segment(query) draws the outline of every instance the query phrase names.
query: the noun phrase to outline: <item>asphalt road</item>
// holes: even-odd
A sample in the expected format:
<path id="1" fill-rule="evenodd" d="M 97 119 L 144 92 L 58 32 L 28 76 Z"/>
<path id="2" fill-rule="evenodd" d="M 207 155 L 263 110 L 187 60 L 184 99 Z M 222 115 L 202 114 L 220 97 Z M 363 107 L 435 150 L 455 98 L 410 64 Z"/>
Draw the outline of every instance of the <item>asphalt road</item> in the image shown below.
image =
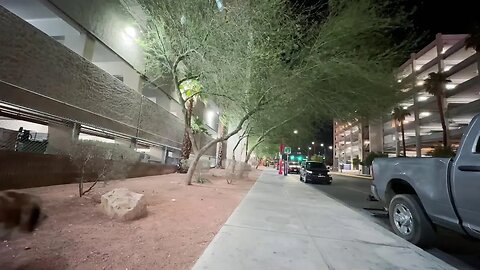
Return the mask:
<path id="1" fill-rule="evenodd" d="M 319 190 L 355 209 L 368 216 L 374 221 L 390 230 L 388 216 L 382 211 L 383 207 L 381 203 L 368 201 L 367 198 L 370 193 L 370 180 L 343 176 L 333 176 L 333 181 L 332 185 L 313 185 Z M 467 239 L 456 233 L 441 229 L 438 232 L 437 244 L 435 248 L 425 250 L 459 269 L 480 269 L 480 241 Z M 379 211 L 366 210 L 365 208 L 374 209 L 379 209 Z"/>

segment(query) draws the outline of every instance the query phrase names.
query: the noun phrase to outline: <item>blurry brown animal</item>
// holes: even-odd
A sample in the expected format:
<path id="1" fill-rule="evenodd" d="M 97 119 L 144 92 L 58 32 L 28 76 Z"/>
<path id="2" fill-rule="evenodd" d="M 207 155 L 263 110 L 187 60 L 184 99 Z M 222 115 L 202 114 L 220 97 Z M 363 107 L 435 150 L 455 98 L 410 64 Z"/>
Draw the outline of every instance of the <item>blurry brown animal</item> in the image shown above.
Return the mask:
<path id="1" fill-rule="evenodd" d="M 47 217 L 42 211 L 40 198 L 34 195 L 11 190 L 7 191 L 0 191 L 0 239 L 8 239 L 14 231 L 26 232 L 27 233 L 31 232 L 40 225 L 43 220 Z"/>

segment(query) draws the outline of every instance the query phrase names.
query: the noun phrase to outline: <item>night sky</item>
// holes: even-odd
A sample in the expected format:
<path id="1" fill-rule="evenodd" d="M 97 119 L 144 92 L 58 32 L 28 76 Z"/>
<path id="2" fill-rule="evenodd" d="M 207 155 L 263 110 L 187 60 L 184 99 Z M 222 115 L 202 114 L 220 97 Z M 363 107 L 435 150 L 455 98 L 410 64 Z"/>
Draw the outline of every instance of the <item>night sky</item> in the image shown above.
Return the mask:
<path id="1" fill-rule="evenodd" d="M 399 7 L 403 7 L 407 12 L 413 12 L 410 20 L 414 25 L 415 31 L 414 35 L 420 39 L 417 46 L 419 50 L 432 41 L 435 37 L 435 33 L 454 34 L 467 34 L 472 32 L 475 25 L 480 26 L 480 9 L 474 7 L 479 4 L 479 0 L 389 0 Z M 324 10 L 328 7 L 324 4 L 329 0 L 290 0 L 297 7 L 302 6 L 304 10 L 316 6 L 318 11 Z M 386 0 L 374 0 L 373 1 L 383 2 Z"/>
<path id="2" fill-rule="evenodd" d="M 480 10 L 474 6 L 479 4 L 477 0 L 457 0 L 453 1 L 441 0 L 393 0 L 400 6 L 413 13 L 410 19 L 414 26 L 414 36 L 419 39 L 412 49 L 418 51 L 431 42 L 435 37 L 436 33 L 451 34 L 468 34 L 472 32 L 474 27 L 480 25 Z M 326 145 L 332 145 L 333 138 L 331 125 L 323 125 L 318 127 L 318 131 L 316 137 L 319 142 L 325 142 Z M 297 7 L 303 5 L 304 7 L 323 6 L 318 9 L 318 13 L 325 10 L 326 6 L 321 4 L 329 2 L 325 0 L 291 0 Z M 408 53 L 404 59 L 409 57 Z M 379 2 L 384 0 L 375 0 Z M 403 39 L 400 36 L 396 38 Z"/>

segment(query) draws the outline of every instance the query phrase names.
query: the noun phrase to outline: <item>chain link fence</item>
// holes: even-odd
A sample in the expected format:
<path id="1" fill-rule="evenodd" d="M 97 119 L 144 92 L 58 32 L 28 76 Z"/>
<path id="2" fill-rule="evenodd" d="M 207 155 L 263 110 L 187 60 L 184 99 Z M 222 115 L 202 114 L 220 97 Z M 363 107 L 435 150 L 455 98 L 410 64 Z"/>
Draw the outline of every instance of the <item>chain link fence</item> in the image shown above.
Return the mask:
<path id="1" fill-rule="evenodd" d="M 0 128 L 0 150 L 10 150 L 20 152 L 45 153 L 48 143 L 48 135 L 44 133 L 30 132 L 32 131 L 21 128 L 17 131 Z"/>

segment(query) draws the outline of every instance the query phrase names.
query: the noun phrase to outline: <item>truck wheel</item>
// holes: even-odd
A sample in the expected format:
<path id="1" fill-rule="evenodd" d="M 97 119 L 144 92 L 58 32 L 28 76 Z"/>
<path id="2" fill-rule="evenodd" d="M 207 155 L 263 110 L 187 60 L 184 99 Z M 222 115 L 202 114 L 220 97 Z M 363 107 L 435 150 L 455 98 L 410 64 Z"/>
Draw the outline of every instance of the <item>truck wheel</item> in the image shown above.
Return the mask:
<path id="1" fill-rule="evenodd" d="M 394 232 L 401 237 L 414 244 L 421 247 L 428 247 L 434 244 L 436 234 L 433 225 L 422 207 L 418 196 L 409 194 L 401 194 L 394 196 L 389 205 L 389 216 L 390 224 Z"/>

